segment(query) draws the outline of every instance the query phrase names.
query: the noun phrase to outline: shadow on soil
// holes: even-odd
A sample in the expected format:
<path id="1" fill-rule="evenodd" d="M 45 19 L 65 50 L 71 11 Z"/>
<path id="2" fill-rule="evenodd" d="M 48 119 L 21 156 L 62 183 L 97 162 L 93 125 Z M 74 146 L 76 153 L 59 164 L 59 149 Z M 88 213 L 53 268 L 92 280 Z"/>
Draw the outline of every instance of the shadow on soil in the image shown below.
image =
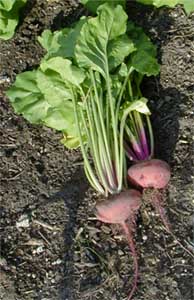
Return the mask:
<path id="1" fill-rule="evenodd" d="M 86 9 L 81 5 L 79 5 L 78 8 L 73 11 L 67 16 L 65 16 L 64 11 L 61 11 L 53 20 L 53 22 L 51 26 L 51 30 L 55 31 L 56 30 L 60 30 L 61 28 L 73 26 L 71 25 L 78 20 L 79 20 L 81 16 L 85 15 L 86 11 Z M 73 19 L 73 22 L 72 21 Z"/>
<path id="2" fill-rule="evenodd" d="M 131 1 L 127 1 L 127 11 L 129 19 L 134 22 L 137 26 L 141 26 L 144 31 L 153 42 L 157 48 L 158 56 L 157 56 L 159 63 L 161 63 L 162 51 L 162 46 L 166 45 L 171 38 L 171 31 L 173 27 L 174 23 L 174 19 L 171 17 L 170 13 L 171 9 L 167 7 L 161 7 L 159 10 L 150 5 L 145 5 Z"/>
<path id="3" fill-rule="evenodd" d="M 85 194 L 88 189 L 88 183 L 83 170 L 79 168 L 72 175 L 71 179 L 66 183 L 64 185 L 58 192 L 52 195 L 47 199 L 37 206 L 44 206 L 53 202 L 64 200 L 64 204 L 67 212 L 68 220 L 66 220 L 66 225 L 63 232 L 64 240 L 64 273 L 61 279 L 60 298 L 62 300 L 69 299 L 67 300 L 76 299 L 74 294 L 75 290 L 74 285 L 74 252 L 73 248 L 74 240 L 76 233 L 75 231 L 77 222 L 77 218 L 78 210 L 85 197 Z"/>
<path id="4" fill-rule="evenodd" d="M 187 96 L 179 91 L 175 88 L 169 88 L 165 89 L 159 84 L 158 79 L 147 79 L 143 84 L 143 92 L 144 96 L 148 98 L 150 102 L 149 106 L 152 112 L 152 116 L 151 116 L 154 134 L 155 142 L 155 156 L 159 158 L 163 159 L 170 163 L 172 162 L 174 156 L 174 152 L 179 135 L 179 120 L 181 113 L 180 108 L 181 104 L 187 102 Z"/>
<path id="5" fill-rule="evenodd" d="M 64 256 L 64 278 L 62 278 L 60 296 L 62 300 L 69 299 L 76 299 L 74 292 L 75 291 L 74 284 L 74 253 L 73 249 L 74 239 L 76 234 L 75 232 L 77 216 L 79 207 L 85 196 L 85 194 L 88 188 L 88 184 L 85 177 L 83 170 L 77 170 L 73 175 L 74 180 L 70 180 L 69 185 L 67 183 L 64 189 L 60 193 L 60 198 L 64 198 L 64 203 L 66 208 L 68 212 L 68 221 L 64 230 L 64 247 L 65 251 Z"/>

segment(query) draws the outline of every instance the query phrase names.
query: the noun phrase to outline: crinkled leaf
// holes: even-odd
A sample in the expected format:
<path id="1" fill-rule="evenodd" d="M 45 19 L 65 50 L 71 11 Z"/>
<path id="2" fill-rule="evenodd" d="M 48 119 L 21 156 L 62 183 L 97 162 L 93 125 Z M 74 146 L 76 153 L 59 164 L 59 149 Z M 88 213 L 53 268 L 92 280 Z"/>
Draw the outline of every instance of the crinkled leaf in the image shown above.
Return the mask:
<path id="1" fill-rule="evenodd" d="M 108 46 L 111 41 L 115 40 L 115 48 L 116 46 L 116 38 L 119 44 L 121 40 L 117 38 L 125 33 L 126 29 L 127 16 L 122 7 L 120 6 L 115 7 L 111 6 L 106 3 L 106 4 L 100 6 L 97 11 L 98 16 L 94 18 L 90 18 L 83 26 L 81 30 L 80 35 L 78 39 L 75 51 L 76 58 L 79 65 L 81 67 L 91 68 L 99 72 L 105 77 L 108 71 Z M 121 61 L 120 55 L 123 59 L 123 53 L 121 54 L 115 51 L 115 61 Z M 116 65 L 114 62 L 114 68 Z"/>
<path id="2" fill-rule="evenodd" d="M 143 32 L 142 28 L 135 26 L 134 23 L 130 22 L 129 21 L 127 31 L 130 38 L 133 42 L 137 50 L 131 55 L 130 66 L 134 67 L 135 70 L 142 74 L 146 74 L 147 76 L 156 75 L 158 74 L 160 69 L 156 57 L 156 48 L 152 43 L 145 33 Z"/>
<path id="3" fill-rule="evenodd" d="M 34 123 L 39 123 L 47 116 L 47 111 L 50 106 L 46 101 L 38 88 L 36 81 L 36 71 L 28 71 L 18 75 L 15 82 L 12 86 L 7 92 L 7 96 L 8 96 L 13 106 L 15 111 L 22 114 L 29 122 Z"/>
<path id="4" fill-rule="evenodd" d="M 75 24 L 75 27 L 71 28 L 64 28 L 63 30 L 52 32 L 48 30 L 43 31 L 42 35 L 38 37 L 38 41 L 39 41 L 43 48 L 47 50 L 47 55 L 43 58 L 46 59 L 59 56 L 65 58 L 72 58 L 74 57 L 75 45 L 81 29 L 87 18 L 83 17 Z"/>
<path id="5" fill-rule="evenodd" d="M 86 21 L 86 17 L 82 17 L 76 24 L 74 28 L 70 29 L 69 33 L 67 35 L 63 41 L 61 38 L 59 40 L 61 47 L 58 52 L 58 54 L 60 57 L 63 52 L 65 56 L 65 57 L 70 58 L 74 58 L 75 54 L 75 48 L 77 40 L 80 34 L 81 29 L 84 24 Z"/>
<path id="6" fill-rule="evenodd" d="M 72 93 L 70 89 L 65 83 L 63 79 L 61 77 L 57 72 L 49 71 L 48 70 L 45 74 L 41 71 L 37 71 L 37 83 L 38 87 L 43 95 L 44 95 L 48 102 L 52 107 L 57 107 L 63 104 L 64 101 L 72 99 Z"/>
<path id="7" fill-rule="evenodd" d="M 148 76 L 154 75 L 156 76 L 159 72 L 160 70 L 159 65 L 156 58 L 150 55 L 149 54 L 149 53 L 144 50 L 140 50 L 132 56 L 132 59 L 130 65 L 137 71 L 142 74 L 144 74 Z"/>
<path id="8" fill-rule="evenodd" d="M 153 5 L 157 7 L 158 8 L 163 6 L 167 6 L 172 8 L 176 6 L 177 4 L 181 4 L 183 5 L 185 10 L 187 14 L 189 14 L 194 11 L 194 1 L 192 0 L 136 0 L 136 1 L 146 5 Z"/>
<path id="9" fill-rule="evenodd" d="M 122 77 L 126 77 L 128 73 L 128 69 L 126 64 L 124 63 L 122 63 L 119 69 L 118 74 Z"/>
<path id="10" fill-rule="evenodd" d="M 107 3 L 117 6 L 115 5 L 119 5 L 118 4 L 123 6 L 124 9 L 126 5 L 126 0 L 94 0 L 96 1 L 92 0 L 81 0 L 81 3 L 87 7 L 87 9 L 94 13 L 96 13 L 99 6 L 105 3 Z"/>
<path id="11" fill-rule="evenodd" d="M 64 138 L 61 141 L 64 146 L 70 149 L 75 149 L 79 147 L 80 146 L 80 142 L 78 137 L 72 137 L 64 134 Z"/>
<path id="12" fill-rule="evenodd" d="M 9 14 L 5 11 L 0 11 L 0 38 L 6 40 L 10 39 L 13 36 L 15 28 L 16 28 L 18 21 L 17 17 L 12 19 L 10 18 Z"/>
<path id="13" fill-rule="evenodd" d="M 111 82 L 112 94 L 115 99 L 118 99 L 119 94 L 122 86 L 122 82 L 119 80 L 119 76 L 117 75 L 111 75 Z"/>
<path id="14" fill-rule="evenodd" d="M 175 7 L 175 4 L 176 6 L 179 2 L 180 4 L 179 0 L 138 0 L 136 1 L 146 5 L 153 5 L 157 7 L 158 8 L 164 6 Z"/>
<path id="15" fill-rule="evenodd" d="M 4 10 L 8 11 L 12 9 L 13 6 L 15 1 L 13 0 L 0 0 L 0 10 Z"/>
<path id="16" fill-rule="evenodd" d="M 136 50 L 136 49 L 133 42 L 129 39 L 127 35 L 122 35 L 122 36 L 109 42 L 108 45 L 108 59 L 109 69 L 111 70 L 121 64 L 128 55 Z"/>
<path id="17" fill-rule="evenodd" d="M 151 114 L 149 109 L 147 105 L 148 99 L 147 99 L 143 97 L 139 99 L 131 102 L 127 101 L 124 104 L 121 108 L 121 112 L 123 114 L 127 109 L 128 113 L 133 111 L 137 111 L 138 112 L 146 115 L 150 115 Z"/>
<path id="18" fill-rule="evenodd" d="M 167 6 L 172 7 L 173 7 L 178 4 L 179 0 L 153 0 L 153 5 L 157 7 Z"/>
<path id="19" fill-rule="evenodd" d="M 67 33 L 65 32 L 66 30 L 52 32 L 49 30 L 44 30 L 41 35 L 41 36 L 38 37 L 38 40 L 42 47 L 47 51 L 47 55 L 43 58 L 48 58 L 54 56 L 59 50 L 61 46 L 59 41 L 60 39 L 64 39 Z"/>
<path id="20" fill-rule="evenodd" d="M 85 77 L 85 75 L 83 71 L 75 66 L 73 66 L 71 61 L 67 59 L 65 59 L 61 57 L 54 57 L 47 60 L 43 61 L 40 66 L 40 69 L 44 72 L 48 71 L 46 70 L 51 70 L 56 72 L 60 74 L 62 79 L 71 84 L 78 86 L 84 81 Z"/>
<path id="21" fill-rule="evenodd" d="M 16 80 L 6 93 L 10 100 L 14 108 L 17 113 L 23 113 L 23 111 L 27 105 L 30 105 L 35 102 L 40 98 L 42 97 L 40 90 L 38 88 L 36 80 L 36 73 L 37 71 L 33 70 L 35 71 L 30 71 L 24 72 L 18 75 L 17 74 Z M 30 101 L 26 101 L 26 99 L 30 99 Z"/>
<path id="22" fill-rule="evenodd" d="M 155 57 L 157 53 L 156 48 L 156 46 L 151 42 L 149 37 L 146 35 L 141 27 L 137 26 L 132 22 L 128 22 L 127 27 L 127 33 L 130 38 L 133 42 L 137 51 L 141 49 L 142 49 L 148 52 L 149 50 L 150 55 L 154 56 Z"/>
<path id="23" fill-rule="evenodd" d="M 185 10 L 187 14 L 191 14 L 190 13 L 194 12 L 194 1 L 192 0 L 179 0 L 178 4 L 179 3 L 183 5 Z"/>
<path id="24" fill-rule="evenodd" d="M 7 94 L 16 112 L 22 114 L 29 122 L 37 124 L 44 124 L 47 126 L 63 132 L 68 137 L 66 146 L 71 148 L 79 146 L 78 141 L 78 137 L 72 102 L 66 99 L 71 99 L 71 94 L 70 89 L 66 86 L 64 81 L 58 73 L 53 71 L 48 70 L 45 74 L 39 69 L 36 71 L 30 71 L 22 73 L 18 75 L 15 82 L 7 92 Z"/>
<path id="25" fill-rule="evenodd" d="M 44 119 L 44 124 L 48 126 L 49 127 L 56 129 L 60 131 L 67 131 L 69 135 L 74 136 L 77 134 L 77 130 L 75 125 L 75 121 L 74 114 L 73 105 L 71 101 L 64 101 L 62 106 L 56 108 L 52 108 L 54 107 L 48 109 L 47 115 Z"/>
<path id="26" fill-rule="evenodd" d="M 5 0 L 0 0 L 0 39 L 9 40 L 14 34 L 15 29 L 18 23 L 19 15 L 19 11 L 24 4 L 25 4 L 27 0 L 12 0 L 12 2 Z"/>

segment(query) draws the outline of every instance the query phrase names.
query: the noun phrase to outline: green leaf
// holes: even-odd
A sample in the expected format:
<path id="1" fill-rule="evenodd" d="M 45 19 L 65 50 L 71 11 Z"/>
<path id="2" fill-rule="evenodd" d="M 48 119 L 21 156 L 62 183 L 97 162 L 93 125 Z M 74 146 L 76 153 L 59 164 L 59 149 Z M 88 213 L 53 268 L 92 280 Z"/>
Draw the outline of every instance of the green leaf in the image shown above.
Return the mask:
<path id="1" fill-rule="evenodd" d="M 19 11 L 24 4 L 25 4 L 27 0 L 11 0 L 13 1 L 7 0 L 0 0 L 0 39 L 9 40 L 14 34 L 15 29 L 18 23 L 19 15 Z"/>
<path id="2" fill-rule="evenodd" d="M 70 99 L 72 96 L 70 89 L 66 85 L 60 74 L 54 71 L 48 70 L 44 74 L 42 70 L 38 69 L 37 71 L 30 71 L 22 73 L 18 75 L 15 82 L 7 92 L 9 98 L 15 111 L 16 112 L 21 114 L 30 122 L 36 124 L 44 124 L 49 127 L 53 128 L 64 133 L 68 137 L 66 145 L 68 147 L 78 147 L 78 137 L 74 113 L 73 105 Z"/>
<path id="3" fill-rule="evenodd" d="M 82 27 L 86 21 L 86 17 L 82 17 L 76 24 L 74 28 L 70 29 L 68 34 L 67 35 L 63 41 L 61 38 L 59 40 L 61 47 L 58 52 L 58 54 L 60 57 L 63 52 L 66 58 L 74 58 L 75 54 L 75 47 L 77 42 L 78 36 L 79 38 L 80 32 Z"/>
<path id="4" fill-rule="evenodd" d="M 154 6 L 158 7 L 167 6 L 171 7 L 171 8 L 176 6 L 178 4 L 179 0 L 154 0 L 153 3 Z"/>
<path id="5" fill-rule="evenodd" d="M 159 65 L 156 58 L 150 55 L 149 54 L 149 53 L 144 50 L 141 50 L 139 51 L 133 55 L 130 65 L 131 66 L 137 71 L 142 74 L 144 75 L 144 74 L 148 76 L 154 75 L 155 76 L 159 73 L 160 69 Z"/>
<path id="6" fill-rule="evenodd" d="M 105 77 L 109 69 L 114 66 L 114 67 L 123 60 L 123 56 L 128 54 L 126 49 L 130 52 L 132 47 L 131 44 L 126 47 L 126 40 L 120 38 L 120 36 L 124 34 L 126 30 L 127 15 L 126 14 L 121 6 L 114 7 L 107 4 L 104 4 L 99 7 L 97 11 L 98 16 L 94 18 L 90 18 L 83 26 L 81 30 L 80 35 L 78 39 L 75 51 L 76 58 L 78 63 L 80 67 L 91 68 L 101 73 Z M 112 57 L 111 60 L 112 65 L 108 66 L 108 61 L 109 53 Z M 125 44 L 125 46 L 121 53 L 117 53 L 119 51 L 115 49 L 121 49 L 121 45 Z M 112 44 L 114 40 L 115 51 L 111 46 L 110 41 Z M 109 49 L 110 53 L 108 51 L 108 46 L 110 47 Z"/>
<path id="7" fill-rule="evenodd" d="M 188 15 L 193 12 L 194 12 L 194 1 L 192 0 L 179 0 L 178 4 L 179 3 L 183 5 L 185 10 Z"/>
<path id="8" fill-rule="evenodd" d="M 80 146 L 80 142 L 78 136 L 77 126 L 76 125 L 74 112 L 73 105 L 71 101 L 65 101 L 60 107 L 54 108 L 49 108 L 47 116 L 44 120 L 44 124 L 47 126 L 57 130 L 63 132 L 64 137 L 61 141 L 67 148 L 72 149 L 78 148 Z M 83 138 L 86 143 L 86 138 L 83 132 Z"/>
<path id="9" fill-rule="evenodd" d="M 146 5 L 153 5 L 157 7 L 158 8 L 163 6 L 167 6 L 172 8 L 176 6 L 177 4 L 181 4 L 183 5 L 185 10 L 187 14 L 191 14 L 189 13 L 194 12 L 194 1 L 192 0 L 136 0 L 136 1 Z"/>
<path id="10" fill-rule="evenodd" d="M 112 40 L 108 43 L 108 48 L 107 46 L 108 52 L 108 59 L 109 69 L 111 70 L 113 69 L 122 63 L 127 56 L 136 50 L 136 49 L 133 42 L 129 39 L 127 35 L 122 35 L 122 36 L 116 39 Z"/>
<path id="11" fill-rule="evenodd" d="M 72 28 L 64 28 L 63 30 L 52 32 L 49 30 L 45 30 L 38 38 L 38 40 L 42 47 L 47 51 L 47 55 L 43 58 L 46 59 L 59 56 L 65 58 L 72 58 L 74 57 L 75 45 L 81 29 L 87 18 L 83 17 L 75 24 L 76 25 Z"/>
<path id="12" fill-rule="evenodd" d="M 13 0 L 0 0 L 0 10 L 4 10 L 8 11 L 12 9 L 13 6 L 15 1 Z"/>
<path id="13" fill-rule="evenodd" d="M 136 50 L 131 56 L 131 61 L 130 59 L 129 65 L 133 67 L 135 70 L 144 75 L 150 76 L 152 75 L 156 75 L 158 74 L 160 69 L 156 57 L 157 51 L 156 53 L 156 48 L 152 43 L 145 33 L 143 32 L 142 28 L 135 26 L 134 23 L 130 22 L 128 24 L 127 32 L 130 38 L 133 42 L 135 46 Z"/>
<path id="14" fill-rule="evenodd" d="M 46 57 L 50 57 L 58 51 L 60 47 L 59 38 L 65 36 L 65 33 L 62 31 L 58 31 L 52 32 L 49 30 L 44 30 L 41 35 L 41 36 L 38 37 L 38 40 L 41 45 L 48 53 L 46 56 Z"/>
<path id="15" fill-rule="evenodd" d="M 80 142 L 78 137 L 73 137 L 69 136 L 64 133 L 64 137 L 61 141 L 64 146 L 70 149 L 75 149 L 79 147 L 80 146 Z"/>
<path id="16" fill-rule="evenodd" d="M 122 77 L 126 77 L 128 73 L 128 69 L 126 64 L 124 63 L 122 63 L 119 69 L 119 70 L 118 74 Z"/>
<path id="17" fill-rule="evenodd" d="M 148 99 L 147 99 L 143 97 L 139 99 L 131 102 L 127 101 L 124 104 L 121 108 L 122 115 L 127 109 L 128 113 L 133 111 L 137 111 L 138 112 L 146 115 L 150 115 L 151 114 L 149 109 L 147 105 Z"/>
<path id="18" fill-rule="evenodd" d="M 123 6 L 124 9 L 126 5 L 126 0 L 94 0 L 96 1 L 92 0 L 81 0 L 81 3 L 87 7 L 87 9 L 94 13 L 96 13 L 99 6 L 105 3 L 108 3 L 112 5 L 117 6 L 118 4 Z"/>
<path id="19" fill-rule="evenodd" d="M 114 99 L 118 99 L 120 91 L 122 86 L 122 82 L 119 80 L 119 76 L 117 75 L 112 75 L 111 78 L 111 82 L 112 94 L 114 98 Z"/>
<path id="20" fill-rule="evenodd" d="M 63 104 L 64 101 L 72 99 L 72 95 L 71 91 L 59 74 L 57 72 L 49 71 L 48 70 L 45 74 L 41 70 L 37 71 L 37 85 L 41 92 L 47 100 L 49 104 L 53 107 L 57 107 Z"/>
<path id="21" fill-rule="evenodd" d="M 51 70 L 56 72 L 60 74 L 61 78 L 70 84 L 72 84 L 76 86 L 78 86 L 84 81 L 85 77 L 85 75 L 83 71 L 75 66 L 73 66 L 71 61 L 67 59 L 65 59 L 61 57 L 54 57 L 47 60 L 43 61 L 40 66 L 40 69 L 44 72 L 48 71 L 46 70 Z"/>
<path id="22" fill-rule="evenodd" d="M 153 5 L 153 0 L 136 0 L 137 2 L 147 5 Z"/>
<path id="23" fill-rule="evenodd" d="M 18 75 L 15 82 L 10 89 L 6 93 L 10 100 L 13 106 L 15 111 L 22 114 L 29 122 L 34 123 L 39 123 L 47 116 L 47 111 L 50 106 L 44 98 L 37 86 L 36 79 L 36 71 L 28 71 Z"/>
<path id="24" fill-rule="evenodd" d="M 18 22 L 18 19 L 16 18 L 11 19 L 9 15 L 6 11 L 0 11 L 0 38 L 6 40 L 10 39 L 13 35 Z"/>
<path id="25" fill-rule="evenodd" d="M 180 0 L 138 0 L 136 1 L 146 5 L 153 5 L 158 8 L 164 6 L 174 7 L 178 4 Z"/>
<path id="26" fill-rule="evenodd" d="M 53 108 L 49 108 L 47 115 L 44 119 L 44 124 L 50 127 L 60 131 L 67 131 L 70 136 L 74 136 L 77 134 L 77 130 L 75 124 L 75 120 L 74 116 L 73 105 L 71 101 L 65 101 L 62 103 L 64 104 L 59 107 Z"/>

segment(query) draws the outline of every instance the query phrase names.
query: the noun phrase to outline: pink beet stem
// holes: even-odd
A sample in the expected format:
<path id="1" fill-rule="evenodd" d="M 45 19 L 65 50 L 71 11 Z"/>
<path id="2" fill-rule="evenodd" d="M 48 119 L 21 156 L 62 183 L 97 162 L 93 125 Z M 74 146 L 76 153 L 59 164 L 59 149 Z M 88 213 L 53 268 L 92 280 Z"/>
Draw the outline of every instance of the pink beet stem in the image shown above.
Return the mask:
<path id="1" fill-rule="evenodd" d="M 183 245 L 176 237 L 173 233 L 170 228 L 170 225 L 168 220 L 165 214 L 165 210 L 162 205 L 161 206 L 162 200 L 161 193 L 157 191 L 157 194 L 152 197 L 152 201 L 151 202 L 154 207 L 156 211 L 160 216 L 163 223 L 167 232 L 171 235 L 177 244 L 185 251 L 190 255 L 193 257 L 194 257 L 194 255 L 190 250 L 183 246 Z"/>
<path id="2" fill-rule="evenodd" d="M 128 242 L 129 247 L 132 253 L 132 254 L 134 261 L 134 265 L 135 273 L 133 286 L 128 297 L 128 300 L 130 300 L 132 297 L 137 287 L 137 282 L 139 273 L 138 270 L 138 263 L 136 251 L 132 235 L 132 233 L 129 227 L 126 223 L 127 222 L 122 222 L 121 225 L 123 229 Z"/>

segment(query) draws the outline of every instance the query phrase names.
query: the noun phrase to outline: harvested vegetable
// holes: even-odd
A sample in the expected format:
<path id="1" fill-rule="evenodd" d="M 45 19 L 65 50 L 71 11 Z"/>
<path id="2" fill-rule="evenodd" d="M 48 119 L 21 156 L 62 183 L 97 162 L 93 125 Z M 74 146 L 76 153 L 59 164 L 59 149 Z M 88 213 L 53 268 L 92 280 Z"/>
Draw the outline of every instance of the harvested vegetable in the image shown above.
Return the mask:
<path id="1" fill-rule="evenodd" d="M 147 112 L 147 100 L 141 97 L 132 99 L 124 104 L 125 100 L 126 83 L 130 81 L 130 75 L 140 72 L 148 75 L 157 74 L 159 70 L 155 48 L 140 27 L 135 35 L 133 23 L 127 23 L 128 16 L 120 5 L 112 5 L 105 3 L 97 8 L 97 17 L 84 17 L 72 28 L 66 28 L 59 32 L 52 33 L 48 30 L 43 33 L 39 40 L 47 52 L 38 69 L 18 75 L 14 84 L 7 93 L 16 112 L 22 114 L 30 123 L 43 124 L 61 131 L 64 136 L 62 142 L 69 148 L 80 147 L 83 156 L 85 173 L 92 187 L 112 201 L 110 195 L 114 195 L 113 206 L 105 204 L 108 210 L 103 206 L 103 210 L 106 211 L 106 218 L 100 220 L 112 223 L 121 223 L 133 255 L 135 264 L 135 282 L 129 297 L 129 300 L 136 289 L 138 270 L 137 257 L 132 237 L 133 223 L 140 204 L 140 194 L 136 191 L 123 191 L 127 182 L 127 168 L 123 140 L 124 135 L 122 116 L 129 107 L 133 110 Z M 97 206 L 99 220 L 102 206 Z M 142 55 L 144 56 L 144 64 L 140 64 Z M 115 210 L 115 206 L 120 207 L 120 211 Z"/>
<path id="2" fill-rule="evenodd" d="M 133 236 L 135 229 L 136 214 L 138 213 L 141 203 L 141 193 L 135 190 L 128 190 L 122 192 L 118 195 L 111 196 L 108 201 L 103 201 L 103 203 L 96 206 L 96 215 L 99 220 L 106 223 L 115 223 L 120 224 L 126 237 L 130 249 L 134 260 L 134 267 L 135 271 L 134 280 L 133 286 L 129 294 L 128 299 L 129 300 L 131 299 L 137 287 L 138 273 L 138 261 L 135 246 L 133 239 Z"/>
<path id="3" fill-rule="evenodd" d="M 157 159 L 152 159 L 147 161 L 139 162 L 131 167 L 129 168 L 128 172 L 129 180 L 133 182 L 135 184 L 144 188 L 147 188 L 162 189 L 166 187 L 170 179 L 170 168 L 168 164 L 164 161 Z"/>
<path id="4" fill-rule="evenodd" d="M 60 131 L 63 136 L 62 143 L 69 149 L 80 147 L 83 156 L 85 173 L 92 187 L 101 194 L 108 198 L 108 202 L 97 205 L 96 210 L 97 218 L 103 222 L 110 223 L 117 223 L 122 226 L 134 259 L 135 271 L 135 277 L 134 284 L 129 296 L 130 300 L 137 286 L 138 270 L 137 257 L 133 240 L 135 217 L 139 209 L 141 194 L 137 191 L 127 189 L 127 167 L 126 156 L 134 162 L 151 160 L 154 153 L 154 147 L 153 136 L 147 99 L 142 96 L 140 89 L 140 85 L 144 76 L 150 76 L 159 74 L 159 67 L 156 57 L 156 48 L 140 27 L 136 27 L 132 22 L 128 22 L 128 18 L 123 8 L 126 1 L 111 1 L 99 6 L 100 2 L 108 2 L 104 0 L 96 2 L 94 8 L 98 15 L 94 17 L 82 17 L 73 27 L 54 32 L 47 30 L 39 37 L 39 41 L 47 52 L 40 65 L 36 70 L 28 71 L 18 75 L 15 82 L 7 93 L 15 112 L 21 114 L 30 122 L 34 124 L 42 124 Z M 90 7 L 92 1 L 85 1 Z M 164 186 L 164 177 L 161 181 Z"/>
<path id="5" fill-rule="evenodd" d="M 153 189 L 149 196 L 149 201 L 155 210 L 159 215 L 167 231 L 174 239 L 178 245 L 184 249 L 189 255 L 194 256 L 192 252 L 183 245 L 176 237 L 173 233 L 170 227 L 169 223 L 164 207 L 164 203 L 161 191 L 160 190 L 166 188 L 169 182 L 171 174 L 169 165 L 164 161 L 157 159 L 148 159 L 153 156 L 154 146 L 150 120 L 149 123 L 149 129 L 151 133 L 151 144 L 152 142 L 151 151 L 151 155 L 145 156 L 145 144 L 147 151 L 149 143 L 146 138 L 145 130 L 141 128 L 141 133 L 143 132 L 143 136 L 142 134 L 139 134 L 140 139 L 139 148 L 137 153 L 133 152 L 133 155 L 136 154 L 136 157 L 130 156 L 131 160 L 132 160 L 136 163 L 128 169 L 128 176 L 129 180 L 132 184 L 140 187 L 146 189 L 153 188 Z M 131 154 L 134 149 L 132 149 L 133 145 L 132 142 L 130 146 L 126 145 L 126 151 Z M 132 120 L 135 124 L 136 121 L 134 117 Z M 141 125 L 143 128 L 143 123 L 141 120 Z M 137 119 L 141 118 L 140 114 Z M 141 141 L 142 135 L 143 139 Z"/>

